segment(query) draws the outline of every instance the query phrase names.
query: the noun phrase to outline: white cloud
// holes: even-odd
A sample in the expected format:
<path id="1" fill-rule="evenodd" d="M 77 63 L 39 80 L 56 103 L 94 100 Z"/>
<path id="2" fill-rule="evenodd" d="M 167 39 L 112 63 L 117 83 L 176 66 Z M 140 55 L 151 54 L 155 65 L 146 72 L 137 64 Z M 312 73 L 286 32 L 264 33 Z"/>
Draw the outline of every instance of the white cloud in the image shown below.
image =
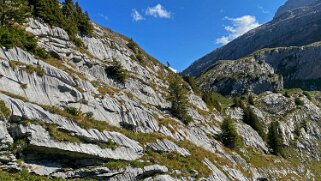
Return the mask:
<path id="1" fill-rule="evenodd" d="M 109 17 L 101 13 L 98 15 L 103 18 L 105 21 L 109 21 Z"/>
<path id="2" fill-rule="evenodd" d="M 217 39 L 216 38 L 216 43 L 220 44 L 225 45 L 236 38 L 253 29 L 261 25 L 261 24 L 258 23 L 255 16 L 245 15 L 245 16 L 234 18 L 224 17 L 228 20 L 231 21 L 232 25 L 233 26 L 225 26 L 225 30 L 230 33 L 226 36 L 223 36 Z"/>
<path id="3" fill-rule="evenodd" d="M 133 9 L 132 12 L 131 17 L 132 15 L 133 20 L 137 22 L 145 19 L 144 18 L 136 9 Z"/>
<path id="4" fill-rule="evenodd" d="M 265 10 L 262 6 L 258 5 L 257 8 L 260 9 L 263 14 L 271 14 L 269 11 Z"/>
<path id="5" fill-rule="evenodd" d="M 146 11 L 146 15 L 148 15 L 161 18 L 171 18 L 171 12 L 167 11 L 161 4 L 157 4 L 156 6 L 152 7 L 148 7 Z"/>

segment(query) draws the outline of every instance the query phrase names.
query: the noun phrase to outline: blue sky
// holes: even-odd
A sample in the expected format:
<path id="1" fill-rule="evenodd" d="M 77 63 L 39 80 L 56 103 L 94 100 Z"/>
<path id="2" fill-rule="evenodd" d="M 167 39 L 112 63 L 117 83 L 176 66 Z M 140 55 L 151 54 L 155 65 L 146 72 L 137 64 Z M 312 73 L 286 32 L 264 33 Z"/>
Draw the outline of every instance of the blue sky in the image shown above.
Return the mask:
<path id="1" fill-rule="evenodd" d="M 88 11 L 93 21 L 134 39 L 138 44 L 150 54 L 159 60 L 164 63 L 169 62 L 173 68 L 182 71 L 194 61 L 226 43 L 249 29 L 253 28 L 272 19 L 275 12 L 280 5 L 284 4 L 286 0 L 90 0 L 78 0 L 84 10 Z"/>

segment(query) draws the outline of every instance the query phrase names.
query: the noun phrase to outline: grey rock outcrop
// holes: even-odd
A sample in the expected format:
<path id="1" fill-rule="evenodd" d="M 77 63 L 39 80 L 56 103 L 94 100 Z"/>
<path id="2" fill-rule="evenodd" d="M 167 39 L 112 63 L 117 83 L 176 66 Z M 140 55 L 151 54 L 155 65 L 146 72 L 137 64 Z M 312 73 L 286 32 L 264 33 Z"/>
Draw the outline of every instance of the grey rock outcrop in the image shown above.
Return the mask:
<path id="1" fill-rule="evenodd" d="M 271 90 L 281 90 L 283 87 L 283 81 L 281 76 L 275 74 L 274 69 L 269 65 L 261 61 L 258 61 L 251 57 L 250 57 L 235 61 L 222 61 L 218 62 L 211 67 L 207 72 L 198 77 L 197 81 L 199 85 L 201 90 L 205 92 L 218 92 L 224 95 L 238 96 L 249 93 L 254 93 L 256 94 Z"/>

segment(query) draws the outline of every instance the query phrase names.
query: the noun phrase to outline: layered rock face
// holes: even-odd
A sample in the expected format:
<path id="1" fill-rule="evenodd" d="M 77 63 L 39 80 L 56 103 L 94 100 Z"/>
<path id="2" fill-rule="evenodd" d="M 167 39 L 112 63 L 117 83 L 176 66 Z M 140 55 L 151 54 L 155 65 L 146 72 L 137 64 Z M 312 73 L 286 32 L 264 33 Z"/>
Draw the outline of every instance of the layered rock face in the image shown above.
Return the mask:
<path id="1" fill-rule="evenodd" d="M 170 114 L 171 103 L 167 99 L 168 95 L 169 79 L 175 74 L 136 46 L 129 46 L 132 40 L 95 24 L 94 37 L 79 37 L 85 46 L 77 47 L 62 28 L 48 26 L 40 20 L 31 19 L 25 26 L 26 30 L 38 36 L 40 46 L 46 49 L 52 55 L 50 59 L 43 60 L 19 48 L 8 49 L 0 47 L 0 169 L 17 173 L 23 169 L 32 174 L 53 178 L 111 180 L 250 180 L 275 180 L 291 178 L 299 180 L 317 180 L 319 172 L 320 148 L 320 94 L 316 93 L 309 98 L 301 93 L 293 93 L 287 97 L 269 92 L 255 97 L 255 104 L 251 107 L 266 129 L 273 120 L 283 120 L 279 127 L 284 139 L 284 143 L 291 151 L 288 159 L 271 155 L 266 143 L 256 131 L 242 121 L 243 109 L 233 108 L 228 104 L 223 112 L 208 108 L 201 98 L 193 93 L 192 89 L 187 84 L 189 102 L 188 113 L 194 121 L 187 125 Z M 237 131 L 241 136 L 244 144 L 239 151 L 228 149 L 221 142 L 220 135 L 222 131 L 220 125 L 227 114 L 234 118 Z M 251 73 L 260 70 L 266 73 L 258 74 L 253 90 L 262 89 L 266 86 L 279 85 L 278 78 L 269 64 L 263 63 L 253 63 Z M 119 62 L 128 74 L 126 81 L 120 84 L 106 71 L 106 67 L 112 66 L 114 62 Z M 225 71 L 238 66 L 240 75 L 247 77 L 244 64 L 226 64 L 222 63 Z M 295 104 L 295 98 L 300 98 L 304 103 L 299 106 Z M 232 70 L 225 73 L 234 76 Z M 253 59 L 239 61 L 253 62 Z M 244 87 L 239 88 L 245 91 Z"/>
<path id="2" fill-rule="evenodd" d="M 223 95 L 232 96 L 237 96 L 250 93 L 254 93 L 256 94 L 271 90 L 279 90 L 283 89 L 283 82 L 282 77 L 274 73 L 274 69 L 269 65 L 262 61 L 258 61 L 252 57 L 248 57 L 243 59 L 235 61 L 221 61 L 217 63 L 205 73 L 200 76 L 197 80 L 201 90 L 205 92 L 218 92 Z"/>
<path id="3" fill-rule="evenodd" d="M 310 1 L 304 1 L 304 3 L 294 3 L 296 8 L 286 8 L 291 7 L 292 1 L 288 1 L 289 5 L 285 5 L 285 9 L 291 9 L 291 11 L 284 10 L 280 10 L 279 15 L 275 17 L 272 21 L 265 24 L 247 33 L 224 46 L 215 50 L 202 58 L 196 61 L 182 73 L 197 76 L 204 72 L 216 62 L 220 60 L 234 60 L 239 59 L 263 48 L 270 48 L 290 46 L 300 46 L 309 44 L 321 40 L 320 32 L 321 28 L 320 18 L 321 16 L 321 2 L 317 1 L 308 6 L 298 6 L 309 4 Z"/>

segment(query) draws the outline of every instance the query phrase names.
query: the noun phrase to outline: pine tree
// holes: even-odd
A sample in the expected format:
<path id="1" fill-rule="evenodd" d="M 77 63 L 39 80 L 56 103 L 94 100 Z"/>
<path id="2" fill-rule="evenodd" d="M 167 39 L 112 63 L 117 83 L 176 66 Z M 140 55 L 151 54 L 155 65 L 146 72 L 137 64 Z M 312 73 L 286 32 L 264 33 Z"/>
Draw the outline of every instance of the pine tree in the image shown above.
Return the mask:
<path id="1" fill-rule="evenodd" d="M 271 149 L 273 154 L 278 155 L 282 155 L 283 153 L 283 142 L 282 133 L 281 135 L 278 129 L 279 127 L 279 123 L 277 122 L 272 122 L 269 128 L 268 139 L 268 144 Z"/>
<path id="2" fill-rule="evenodd" d="M 188 100 L 186 96 L 187 92 L 188 94 L 187 90 L 181 85 L 183 84 L 181 80 L 177 77 L 170 79 L 169 93 L 170 93 L 169 101 L 170 100 L 172 104 L 171 109 L 172 114 L 176 117 L 180 119 L 186 124 L 187 124 L 192 121 L 192 118 L 187 114 L 187 110 Z"/>
<path id="3" fill-rule="evenodd" d="M 226 118 L 223 122 L 221 126 L 222 131 L 221 136 L 222 141 L 225 146 L 231 148 L 235 148 L 239 146 L 240 142 L 240 138 L 237 132 L 232 119 L 230 118 Z"/>
<path id="4" fill-rule="evenodd" d="M 0 26 L 13 25 L 11 24 L 18 23 L 24 23 L 27 17 L 28 18 L 30 15 L 30 9 L 26 1 L 24 0 L 0 0 Z"/>
<path id="5" fill-rule="evenodd" d="M 263 128 L 263 125 L 259 120 L 257 116 L 254 112 L 250 107 L 248 107 L 244 109 L 243 119 L 244 123 L 248 124 L 249 125 L 255 130 L 257 131 L 260 136 L 261 136 L 263 140 L 266 140 L 266 135 Z"/>
<path id="6" fill-rule="evenodd" d="M 33 7 L 33 15 L 40 18 L 50 25 L 58 26 L 62 27 L 66 25 L 65 19 L 64 19 L 62 11 L 58 0 L 29 0 L 29 4 Z"/>

